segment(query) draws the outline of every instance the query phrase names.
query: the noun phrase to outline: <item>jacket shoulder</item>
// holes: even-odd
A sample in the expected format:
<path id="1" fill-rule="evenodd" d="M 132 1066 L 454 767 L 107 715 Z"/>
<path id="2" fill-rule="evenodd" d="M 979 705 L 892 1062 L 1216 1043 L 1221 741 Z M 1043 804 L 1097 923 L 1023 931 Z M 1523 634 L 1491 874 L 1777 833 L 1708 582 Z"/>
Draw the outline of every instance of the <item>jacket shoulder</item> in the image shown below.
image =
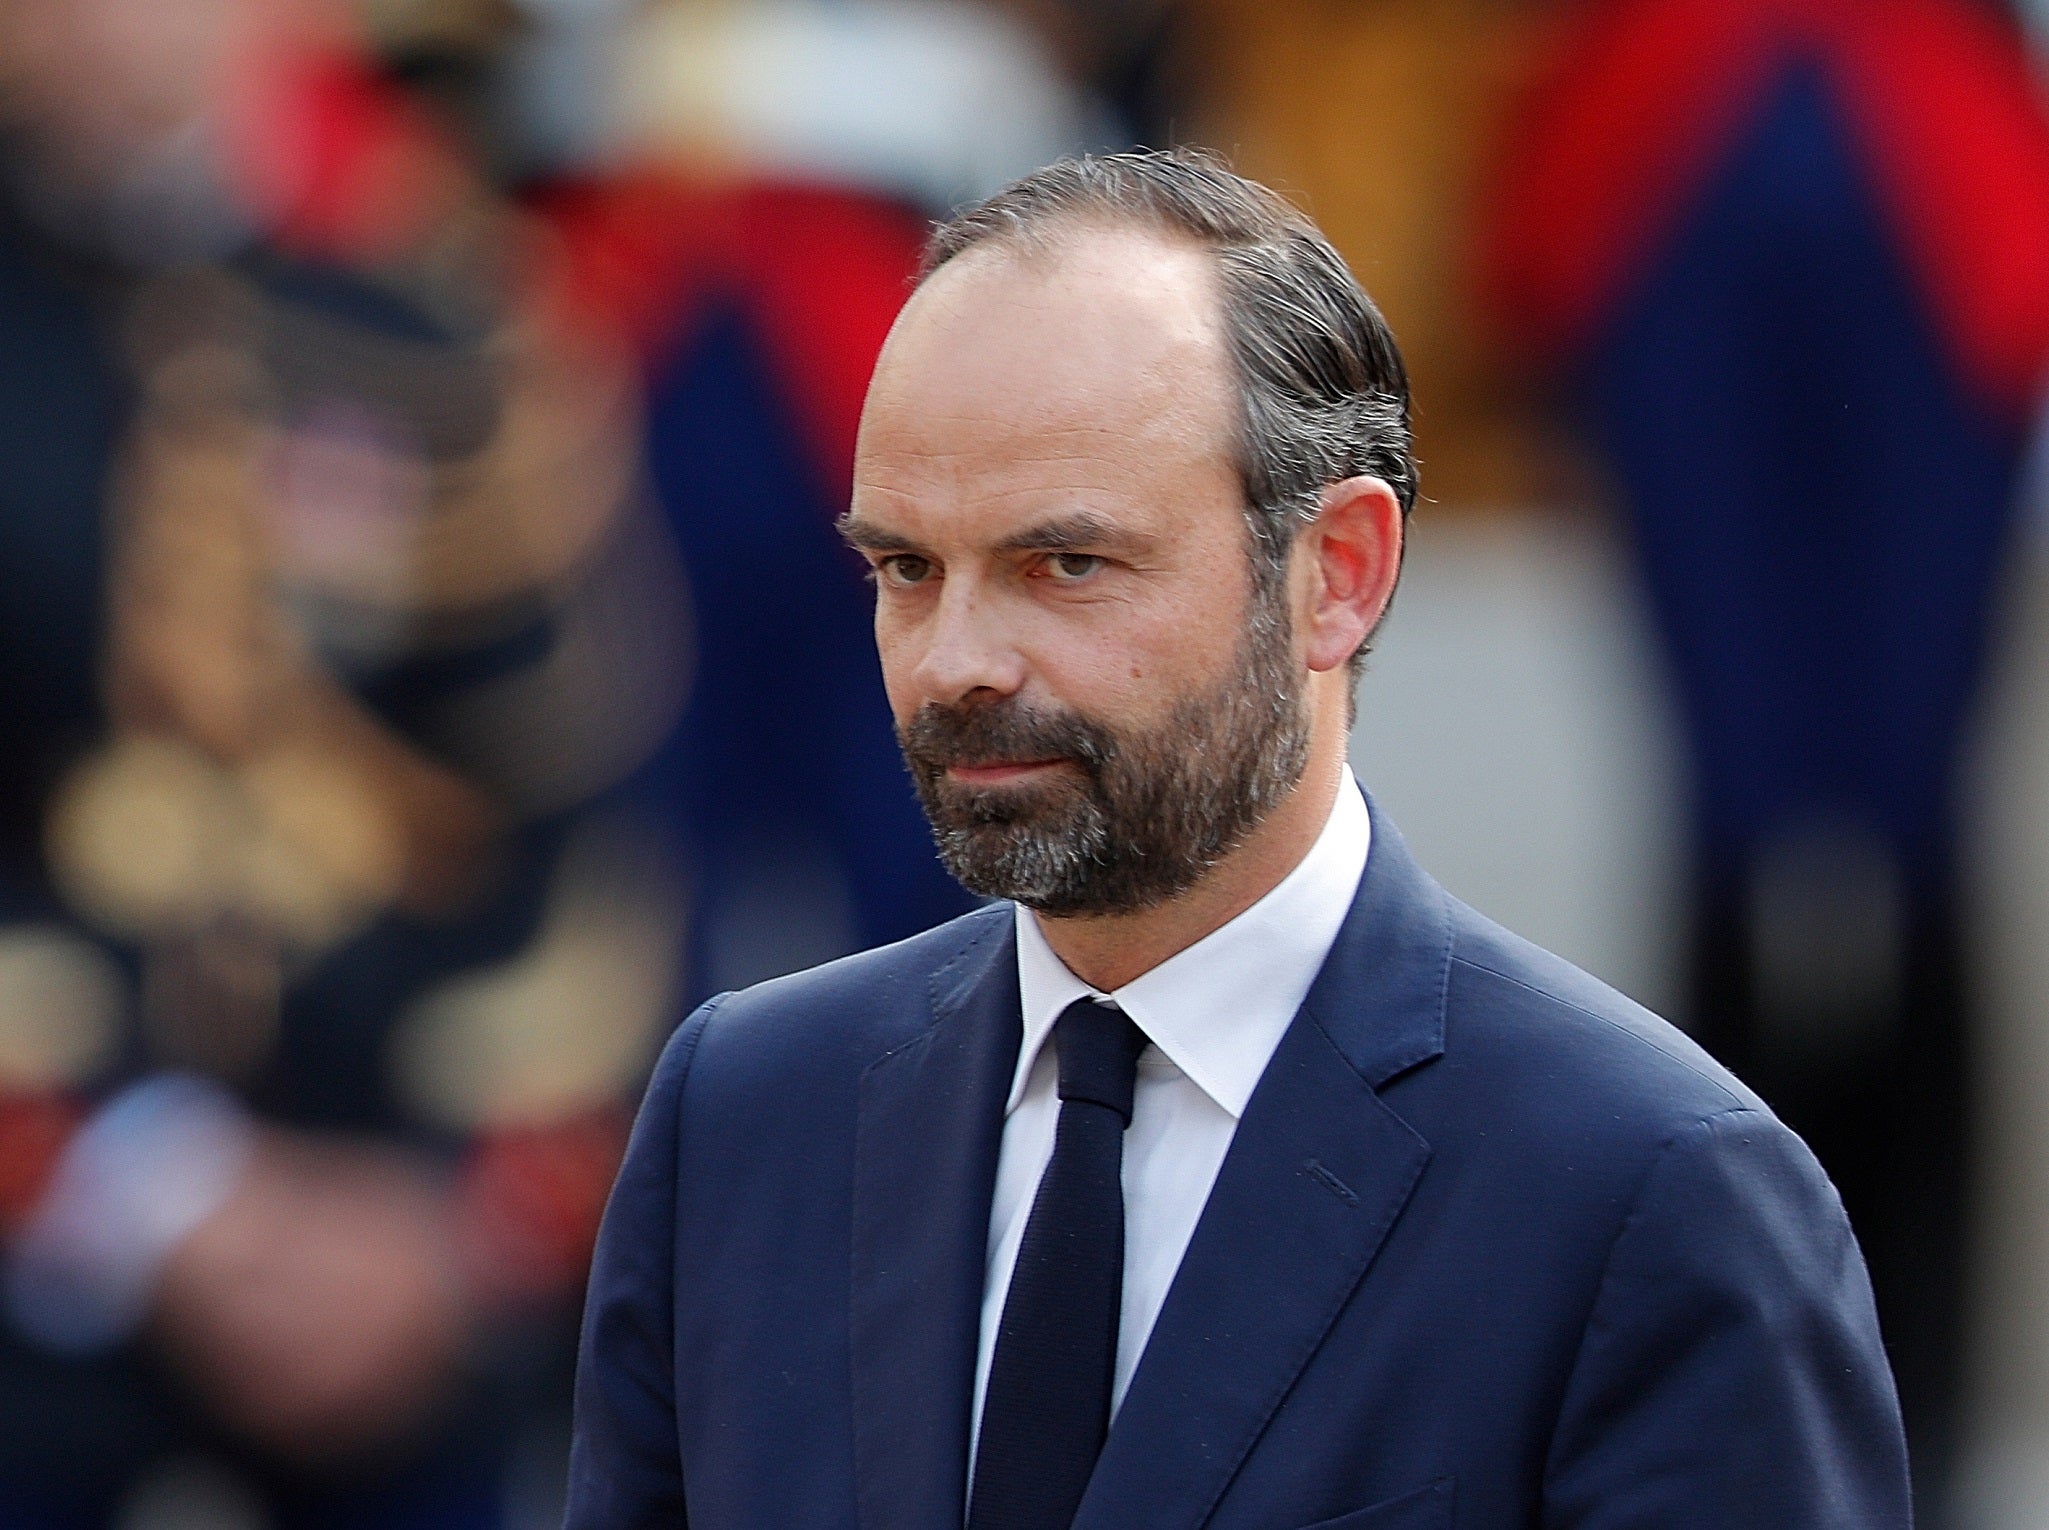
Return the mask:
<path id="1" fill-rule="evenodd" d="M 693 1074 L 755 1066 L 778 1068 L 858 1062 L 859 1067 L 919 1036 L 934 1023 L 934 1000 L 952 983 L 966 985 L 990 974 L 1011 946 L 1013 912 L 1008 904 L 988 905 L 894 944 L 867 950 L 719 996 L 691 1019 L 702 1029 L 694 1045 Z"/>
<path id="2" fill-rule="evenodd" d="M 1579 1154 L 1598 1143 L 1631 1160 L 1693 1130 L 1699 1123 L 1733 1111 L 1754 1117 L 1770 1131 L 1784 1131 L 1763 1101 L 1679 1028 L 1577 967 L 1450 899 L 1452 938 L 1446 985 L 1444 1062 L 1467 1096 L 1528 1150 Z"/>

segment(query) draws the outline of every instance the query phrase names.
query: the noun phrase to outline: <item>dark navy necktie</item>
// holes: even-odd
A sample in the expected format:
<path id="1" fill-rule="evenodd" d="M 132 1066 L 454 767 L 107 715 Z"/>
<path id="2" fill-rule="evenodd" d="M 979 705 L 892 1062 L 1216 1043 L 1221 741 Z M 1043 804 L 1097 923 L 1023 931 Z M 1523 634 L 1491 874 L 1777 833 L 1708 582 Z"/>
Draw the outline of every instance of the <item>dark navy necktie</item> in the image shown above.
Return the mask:
<path id="1" fill-rule="evenodd" d="M 1124 1228 L 1121 1170 L 1123 1136 L 1131 1118 L 1136 1062 L 1146 1038 L 1122 1011 L 1085 999 L 1068 1006 L 1054 1026 L 1061 1103 L 1053 1152 L 1036 1192 L 1002 1311 L 981 1418 L 967 1530 L 1068 1530 L 1108 1433 L 1122 1287 Z"/>

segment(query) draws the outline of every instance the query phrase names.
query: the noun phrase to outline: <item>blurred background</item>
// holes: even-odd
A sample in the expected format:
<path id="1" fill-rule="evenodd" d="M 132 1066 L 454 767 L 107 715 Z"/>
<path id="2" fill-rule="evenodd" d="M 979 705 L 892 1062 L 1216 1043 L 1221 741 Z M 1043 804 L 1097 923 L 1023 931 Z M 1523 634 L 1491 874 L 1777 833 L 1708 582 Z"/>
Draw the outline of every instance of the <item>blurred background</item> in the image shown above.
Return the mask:
<path id="1" fill-rule="evenodd" d="M 1425 492 L 1397 605 L 1363 683 L 1354 763 L 1452 891 L 1678 1020 L 1759 1089 L 1825 1158 L 1866 1245 L 1907 1410 L 1926 1525 L 1977 1530 L 2049 1528 L 2049 431 L 2049 5 L 1915 0 L 0 0 L 0 1530 L 332 1530 L 552 1526 L 559 1512 L 577 1301 L 590 1242 L 641 1081 L 667 1029 L 700 997 L 923 928 L 967 906 L 938 868 L 896 756 L 867 632 L 869 592 L 836 538 L 862 390 L 930 218 L 1068 150 L 1177 142 L 1212 144 L 1313 211 L 1387 311 L 1412 362 Z"/>

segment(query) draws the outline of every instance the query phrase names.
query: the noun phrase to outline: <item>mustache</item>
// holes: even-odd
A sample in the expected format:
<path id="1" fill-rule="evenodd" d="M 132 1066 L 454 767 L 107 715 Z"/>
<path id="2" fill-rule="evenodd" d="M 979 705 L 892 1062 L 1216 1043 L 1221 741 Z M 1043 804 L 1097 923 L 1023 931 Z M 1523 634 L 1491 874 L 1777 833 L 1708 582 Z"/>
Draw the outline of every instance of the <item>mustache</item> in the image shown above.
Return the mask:
<path id="1" fill-rule="evenodd" d="M 900 744 L 907 759 L 919 773 L 934 779 L 951 766 L 1062 758 L 1079 763 L 1092 778 L 1116 755 L 1115 736 L 1104 727 L 1074 712 L 1037 710 L 1013 700 L 1003 701 L 955 707 L 926 702 L 900 731 Z"/>

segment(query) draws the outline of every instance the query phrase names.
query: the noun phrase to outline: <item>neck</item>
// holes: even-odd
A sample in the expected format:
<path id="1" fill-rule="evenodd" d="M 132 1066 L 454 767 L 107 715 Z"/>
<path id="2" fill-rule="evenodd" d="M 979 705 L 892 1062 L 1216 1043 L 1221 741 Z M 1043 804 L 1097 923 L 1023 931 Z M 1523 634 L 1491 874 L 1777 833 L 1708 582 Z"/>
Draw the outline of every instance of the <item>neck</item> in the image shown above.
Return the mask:
<path id="1" fill-rule="evenodd" d="M 1312 745 L 1311 760 L 1288 797 L 1189 890 L 1157 906 L 1126 914 L 1055 918 L 1034 914 L 1051 948 L 1077 977 L 1104 993 L 1121 987 L 1220 928 L 1259 901 L 1301 863 L 1325 827 L 1342 780 L 1344 733 L 1337 731 L 1335 747 Z"/>

